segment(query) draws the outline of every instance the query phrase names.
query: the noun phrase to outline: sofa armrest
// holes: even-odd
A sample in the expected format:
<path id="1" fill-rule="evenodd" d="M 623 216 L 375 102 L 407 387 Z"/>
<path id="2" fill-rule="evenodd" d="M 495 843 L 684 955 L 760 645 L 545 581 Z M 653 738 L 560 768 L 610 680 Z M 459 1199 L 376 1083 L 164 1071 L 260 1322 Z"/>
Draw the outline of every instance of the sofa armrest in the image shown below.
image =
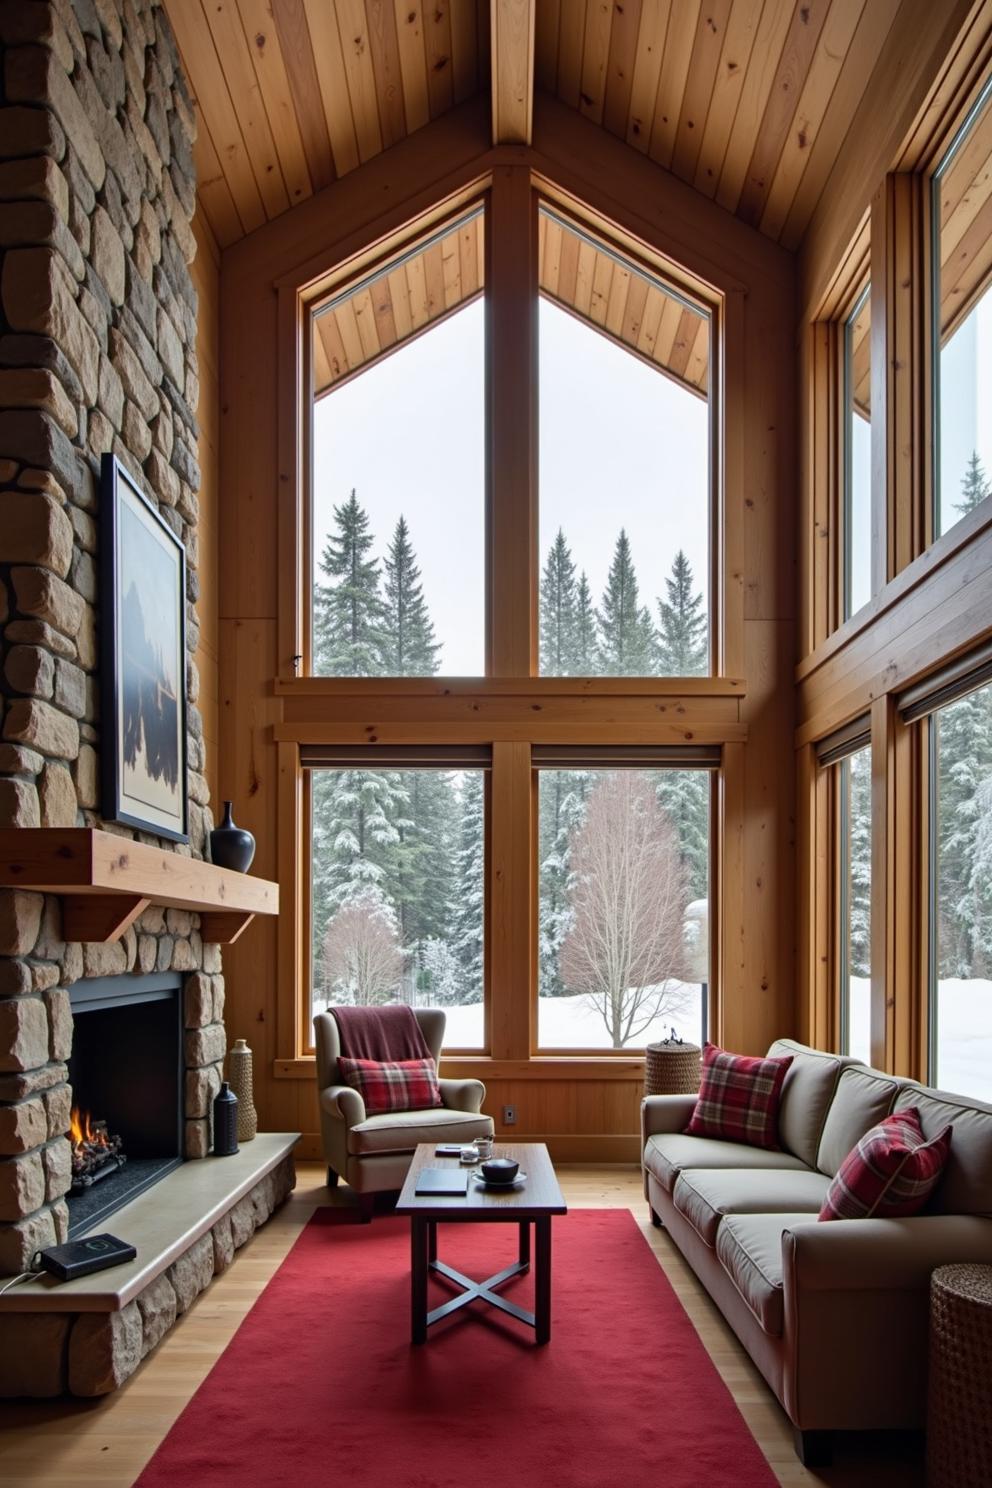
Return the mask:
<path id="1" fill-rule="evenodd" d="M 446 1108 L 472 1114 L 479 1114 L 485 1094 L 485 1085 L 477 1079 L 439 1079 L 439 1085 L 442 1102 Z"/>
<path id="2" fill-rule="evenodd" d="M 321 1091 L 319 1097 L 321 1106 L 324 1111 L 343 1120 L 347 1127 L 353 1127 L 366 1119 L 366 1107 L 361 1095 L 353 1086 L 327 1086 Z"/>
<path id="3" fill-rule="evenodd" d="M 877 1218 L 800 1223 L 783 1232 L 783 1272 L 787 1289 L 828 1292 L 915 1290 L 928 1285 L 931 1272 L 940 1265 L 956 1262 L 992 1262 L 992 1219 L 968 1215 L 921 1215 L 908 1218 Z"/>
<path id="4" fill-rule="evenodd" d="M 690 1095 L 659 1095 L 643 1097 L 641 1105 L 641 1120 L 642 1148 L 650 1136 L 666 1133 L 682 1133 L 690 1120 L 696 1105 L 696 1094 Z"/>

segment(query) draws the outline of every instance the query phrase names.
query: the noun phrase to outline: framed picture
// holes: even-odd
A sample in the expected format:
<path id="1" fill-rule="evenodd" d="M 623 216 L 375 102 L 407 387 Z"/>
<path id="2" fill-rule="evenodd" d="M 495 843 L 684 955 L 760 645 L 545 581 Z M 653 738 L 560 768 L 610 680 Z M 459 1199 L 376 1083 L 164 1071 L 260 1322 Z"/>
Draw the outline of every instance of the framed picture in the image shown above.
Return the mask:
<path id="1" fill-rule="evenodd" d="M 104 818 L 178 841 L 188 841 L 187 791 L 185 547 L 146 499 L 117 458 L 104 453 L 101 466 L 101 749 Z"/>

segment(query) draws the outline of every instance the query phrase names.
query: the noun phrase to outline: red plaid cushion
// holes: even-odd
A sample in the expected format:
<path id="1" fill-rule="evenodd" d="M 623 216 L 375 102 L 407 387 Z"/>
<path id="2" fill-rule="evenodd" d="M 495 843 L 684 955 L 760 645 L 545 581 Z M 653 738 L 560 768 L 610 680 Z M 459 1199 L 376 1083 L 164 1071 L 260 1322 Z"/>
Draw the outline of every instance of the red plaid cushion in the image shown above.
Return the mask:
<path id="1" fill-rule="evenodd" d="M 441 1107 L 442 1101 L 434 1058 L 391 1062 L 383 1062 L 339 1056 L 338 1067 L 342 1078 L 362 1095 L 368 1115 L 386 1112 Z"/>
<path id="2" fill-rule="evenodd" d="M 779 1150 L 777 1123 L 782 1084 L 793 1057 L 758 1058 L 731 1054 L 707 1042 L 703 1050 L 701 1086 L 695 1109 L 685 1133 L 748 1144 L 772 1150 Z"/>
<path id="3" fill-rule="evenodd" d="M 829 1188 L 818 1218 L 824 1220 L 868 1218 L 872 1216 L 903 1217 L 919 1213 L 940 1178 L 947 1159 L 951 1137 L 951 1127 L 947 1126 L 928 1142 L 923 1134 L 917 1108 L 908 1108 L 887 1117 L 866 1133 L 843 1161 Z"/>

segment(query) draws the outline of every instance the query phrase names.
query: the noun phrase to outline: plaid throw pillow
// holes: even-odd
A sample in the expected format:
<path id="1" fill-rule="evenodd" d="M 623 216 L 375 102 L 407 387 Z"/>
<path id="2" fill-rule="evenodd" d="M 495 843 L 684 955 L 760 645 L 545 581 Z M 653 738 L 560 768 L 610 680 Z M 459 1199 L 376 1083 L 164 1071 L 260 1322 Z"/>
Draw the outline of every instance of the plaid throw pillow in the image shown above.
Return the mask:
<path id="1" fill-rule="evenodd" d="M 390 1062 L 383 1062 L 339 1056 L 338 1065 L 342 1079 L 362 1094 L 368 1116 L 385 1112 L 441 1107 L 442 1101 L 434 1058 Z"/>
<path id="2" fill-rule="evenodd" d="M 949 1151 L 952 1127 L 947 1126 L 928 1142 L 923 1134 L 917 1108 L 909 1108 L 886 1117 L 866 1133 L 843 1161 L 830 1186 L 818 1217 L 823 1220 L 910 1216 L 921 1211 L 941 1176 Z"/>
<path id="3" fill-rule="evenodd" d="M 758 1058 L 731 1054 L 707 1042 L 703 1050 L 701 1086 L 695 1109 L 685 1133 L 753 1145 L 772 1150 L 779 1150 L 777 1120 L 782 1084 L 793 1057 Z"/>

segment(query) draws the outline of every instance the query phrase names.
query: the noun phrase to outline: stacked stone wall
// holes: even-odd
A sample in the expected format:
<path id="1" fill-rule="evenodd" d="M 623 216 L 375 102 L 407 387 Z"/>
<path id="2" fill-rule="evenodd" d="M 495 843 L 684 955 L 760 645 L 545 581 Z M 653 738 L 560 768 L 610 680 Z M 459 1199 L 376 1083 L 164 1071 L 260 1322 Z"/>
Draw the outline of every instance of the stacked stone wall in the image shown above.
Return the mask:
<path id="1" fill-rule="evenodd" d="M 0 0 L 0 827 L 97 826 L 201 857 L 211 824 L 197 673 L 198 521 L 196 298 L 188 267 L 195 251 L 194 114 L 165 12 L 158 0 Z M 204 1156 L 210 1144 L 209 1113 L 225 1050 L 220 951 L 202 942 L 196 915 L 151 906 L 116 944 L 65 943 L 58 899 L 24 891 L 0 891 L 0 1274 L 19 1271 L 37 1248 L 66 1237 L 69 1172 L 67 1063 L 73 1042 L 69 987 L 79 978 L 173 969 L 185 973 L 186 1155 Z M 99 465 L 106 451 L 114 452 L 186 547 L 189 844 L 170 844 L 101 820 L 99 788 Z"/>

